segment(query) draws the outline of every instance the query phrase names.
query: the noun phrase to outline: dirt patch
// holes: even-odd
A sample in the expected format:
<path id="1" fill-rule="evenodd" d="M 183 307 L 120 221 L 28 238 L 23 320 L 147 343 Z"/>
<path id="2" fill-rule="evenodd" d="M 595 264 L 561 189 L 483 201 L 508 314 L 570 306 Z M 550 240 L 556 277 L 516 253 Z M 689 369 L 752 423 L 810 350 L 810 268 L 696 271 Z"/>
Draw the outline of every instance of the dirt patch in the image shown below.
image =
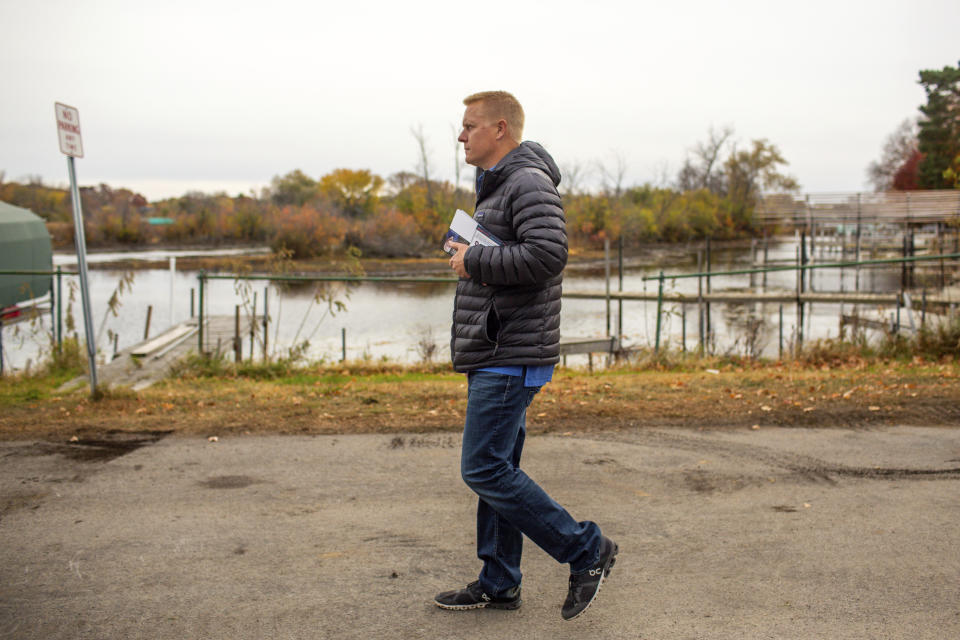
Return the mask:
<path id="1" fill-rule="evenodd" d="M 243 475 L 228 475 L 226 476 L 218 476 L 209 478 L 199 483 L 202 486 L 209 489 L 236 489 L 248 487 L 261 481 L 251 477 Z"/>

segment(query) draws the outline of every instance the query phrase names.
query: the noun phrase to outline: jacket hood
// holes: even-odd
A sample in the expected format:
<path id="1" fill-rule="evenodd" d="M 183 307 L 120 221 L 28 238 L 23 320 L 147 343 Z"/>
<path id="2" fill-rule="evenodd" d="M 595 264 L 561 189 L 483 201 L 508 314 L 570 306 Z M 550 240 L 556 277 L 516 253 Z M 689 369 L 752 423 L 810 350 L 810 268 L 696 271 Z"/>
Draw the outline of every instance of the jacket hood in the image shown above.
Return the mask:
<path id="1" fill-rule="evenodd" d="M 518 169 L 532 167 L 543 171 L 551 180 L 555 186 L 559 185 L 561 178 L 560 170 L 551 155 L 538 143 L 530 141 L 525 141 L 502 158 L 495 168 L 485 175 L 483 186 L 483 192 L 491 191 L 504 179 Z M 483 173 L 483 169 L 477 168 L 477 176 Z"/>
<path id="2" fill-rule="evenodd" d="M 559 185 L 561 178 L 561 174 L 558 166 L 550 154 L 538 143 L 530 141 L 525 141 L 510 154 L 505 159 L 515 156 L 517 163 L 522 163 L 522 166 L 534 166 L 545 172 L 551 179 L 555 186 Z"/>

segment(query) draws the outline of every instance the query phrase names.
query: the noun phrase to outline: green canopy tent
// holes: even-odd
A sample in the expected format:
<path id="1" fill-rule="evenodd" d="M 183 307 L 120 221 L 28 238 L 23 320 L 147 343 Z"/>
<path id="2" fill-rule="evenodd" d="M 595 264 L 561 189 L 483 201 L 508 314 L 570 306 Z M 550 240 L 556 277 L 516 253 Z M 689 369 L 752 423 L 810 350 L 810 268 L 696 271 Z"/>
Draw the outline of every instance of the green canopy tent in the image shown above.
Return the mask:
<path id="1" fill-rule="evenodd" d="M 51 240 L 43 219 L 26 209 L 0 202 L 0 271 L 15 270 L 52 271 L 52 251 Z M 51 275 L 6 275 L 0 272 L 0 310 L 18 303 L 43 296 L 51 291 Z"/>

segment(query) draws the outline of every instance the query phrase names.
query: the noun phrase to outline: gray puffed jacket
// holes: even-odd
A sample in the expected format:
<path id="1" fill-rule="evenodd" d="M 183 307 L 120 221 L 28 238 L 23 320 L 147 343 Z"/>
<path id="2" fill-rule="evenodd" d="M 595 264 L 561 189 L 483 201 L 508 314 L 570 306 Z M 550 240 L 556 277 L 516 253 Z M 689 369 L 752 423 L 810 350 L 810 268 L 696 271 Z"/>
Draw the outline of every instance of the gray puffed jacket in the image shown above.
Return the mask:
<path id="1" fill-rule="evenodd" d="M 505 156 L 494 169 L 485 173 L 477 197 L 474 218 L 504 244 L 496 247 L 472 246 L 466 251 L 464 263 L 470 278 L 463 278 L 458 282 L 453 314 L 451 353 L 455 370 L 462 372 L 485 367 L 516 365 L 545 365 L 558 363 L 562 276 L 568 251 L 563 210 L 557 188 L 561 173 L 552 158 L 538 143 L 524 142 Z"/>

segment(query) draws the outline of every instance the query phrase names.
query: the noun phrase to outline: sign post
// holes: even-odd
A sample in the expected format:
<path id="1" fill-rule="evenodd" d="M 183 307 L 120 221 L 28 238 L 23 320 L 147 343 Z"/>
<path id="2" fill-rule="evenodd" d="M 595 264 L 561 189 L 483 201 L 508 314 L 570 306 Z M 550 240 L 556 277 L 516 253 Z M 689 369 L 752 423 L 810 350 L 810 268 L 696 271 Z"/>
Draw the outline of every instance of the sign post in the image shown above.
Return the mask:
<path id="1" fill-rule="evenodd" d="M 60 149 L 67 157 L 75 230 L 75 242 L 78 264 L 88 357 L 89 363 L 91 396 L 97 396 L 97 379 L 95 333 L 92 318 L 86 259 L 86 246 L 81 202 L 76 177 L 74 158 L 83 158 L 83 149 L 78 109 L 56 102 L 55 107 Z"/>

